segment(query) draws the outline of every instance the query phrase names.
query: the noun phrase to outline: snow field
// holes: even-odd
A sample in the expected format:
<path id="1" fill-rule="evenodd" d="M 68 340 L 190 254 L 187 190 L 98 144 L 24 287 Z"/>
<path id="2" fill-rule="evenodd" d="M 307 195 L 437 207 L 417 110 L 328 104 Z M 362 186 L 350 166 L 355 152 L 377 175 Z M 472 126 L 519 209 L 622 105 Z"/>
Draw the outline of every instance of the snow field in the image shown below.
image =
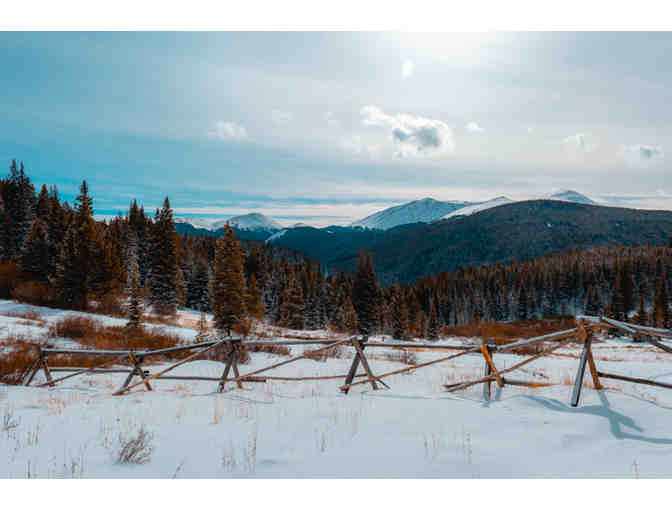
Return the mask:
<path id="1" fill-rule="evenodd" d="M 0 477 L 157 478 L 418 477 L 422 478 L 527 477 L 652 477 L 672 475 L 672 434 L 668 425 L 672 416 L 672 391 L 605 380 L 607 391 L 595 392 L 587 375 L 580 408 L 567 405 L 578 362 L 579 348 L 569 347 L 510 374 L 511 378 L 557 382 L 553 387 L 535 389 L 493 386 L 493 401 L 483 401 L 481 384 L 457 393 L 445 393 L 441 385 L 482 376 L 483 357 L 471 355 L 385 379 L 392 389 L 373 391 L 369 385 L 356 386 L 345 396 L 338 389 L 342 381 L 244 383 L 242 390 L 229 383 L 224 394 L 215 393 L 217 382 L 153 380 L 154 392 L 136 391 L 118 398 L 111 395 L 121 384 L 126 374 L 91 374 L 67 379 L 52 389 L 0 386 L 0 459 Z M 672 382 L 669 357 L 646 346 L 618 339 L 594 344 L 597 366 L 606 371 Z M 351 348 L 343 348 L 345 358 L 330 358 L 324 362 L 306 359 L 272 370 L 267 374 L 288 377 L 344 375 L 351 363 Z M 139 464 L 116 462 L 122 443 L 136 436 L 141 427 L 152 434 L 150 462 Z M 224 365 L 214 361 L 195 361 L 179 367 L 170 375 L 220 376 Z M 375 374 L 407 366 L 383 357 L 391 350 L 370 348 L 366 352 Z M 267 353 L 251 353 L 251 362 L 240 366 L 242 375 L 285 358 Z M 40 333 L 39 327 L 16 323 L 25 319 L 1 316 L 0 339 L 15 327 L 27 335 Z M 498 368 L 509 367 L 524 357 L 496 353 L 494 361 Z M 48 321 L 66 312 L 30 307 Z M 445 356 L 445 352 L 416 352 L 418 362 Z M 25 306 L 1 301 L 0 314 Z M 292 347 L 292 356 L 313 347 Z M 169 364 L 149 365 L 151 373 Z"/>

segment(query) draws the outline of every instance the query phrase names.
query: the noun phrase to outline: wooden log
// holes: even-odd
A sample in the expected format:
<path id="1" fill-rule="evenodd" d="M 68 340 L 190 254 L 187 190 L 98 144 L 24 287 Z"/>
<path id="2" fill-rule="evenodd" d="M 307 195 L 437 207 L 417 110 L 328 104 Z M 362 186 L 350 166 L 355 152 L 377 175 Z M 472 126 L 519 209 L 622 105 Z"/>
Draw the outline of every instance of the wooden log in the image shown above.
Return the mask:
<path id="1" fill-rule="evenodd" d="M 591 344 L 588 350 L 587 358 L 588 364 L 595 389 L 598 390 L 602 389 L 602 386 L 600 382 L 592 352 L 592 338 L 591 340 Z M 583 320 L 577 320 L 577 328 L 578 328 L 580 337 L 585 341 L 588 337 L 588 336 L 593 334 L 592 331 L 588 331 L 585 327 Z"/>
<path id="2" fill-rule="evenodd" d="M 486 402 L 491 400 L 491 379 L 487 376 L 489 376 L 493 373 L 492 366 L 488 362 L 486 358 L 484 368 L 484 376 L 486 379 L 483 384 L 484 384 L 483 393 L 483 397 Z M 481 352 L 486 351 L 484 352 L 488 352 L 483 343 L 480 347 Z"/>
<path id="3" fill-rule="evenodd" d="M 360 362 L 362 363 L 364 369 L 368 376 L 368 379 L 371 385 L 373 390 L 377 390 L 378 389 L 372 372 L 369 366 L 368 361 L 365 356 L 363 351 L 362 342 L 358 340 L 354 340 L 352 343 L 358 354 L 360 358 Z"/>
<path id="4" fill-rule="evenodd" d="M 571 340 L 569 339 L 562 341 L 558 344 L 546 349 L 541 353 L 535 355 L 510 367 L 496 372 L 500 375 L 513 371 L 540 358 L 548 355 L 552 352 L 568 344 Z M 471 386 L 482 383 L 487 379 L 494 380 L 494 374 L 489 375 L 489 376 L 476 380 L 463 383 L 458 383 L 444 386 L 449 392 L 465 389 Z"/>
<path id="5" fill-rule="evenodd" d="M 42 366 L 47 382 L 46 384 L 51 387 L 55 386 L 48 364 L 47 358 L 45 355 L 42 361 Z"/>
<path id="6" fill-rule="evenodd" d="M 42 360 L 42 355 L 41 352 L 38 358 L 32 366 L 24 380 L 24 386 L 29 386 L 40 368 Z"/>
<path id="7" fill-rule="evenodd" d="M 586 335 L 583 349 L 578 368 L 570 403 L 571 407 L 577 407 L 579 403 L 582 386 L 585 373 L 585 370 L 590 351 L 590 347 L 592 340 L 591 336 Z"/>
<path id="8" fill-rule="evenodd" d="M 499 352 L 507 351 L 521 347 L 530 345 L 541 342 L 562 340 L 566 338 L 575 336 L 577 332 L 577 328 L 570 329 L 561 331 L 527 339 L 509 344 L 495 346 L 494 349 Z"/>
<path id="9" fill-rule="evenodd" d="M 608 325 L 627 332 L 631 334 L 641 333 L 668 339 L 672 340 L 672 331 L 667 329 L 647 327 L 615 320 L 605 317 L 601 317 L 602 322 Z"/>
<path id="10" fill-rule="evenodd" d="M 97 365 L 93 367 L 82 369 L 75 372 L 59 378 L 53 380 L 52 383 L 56 383 L 73 377 L 87 373 L 90 373 L 94 370 L 96 370 L 113 363 L 119 362 L 127 358 L 127 354 L 124 355 Z M 37 387 L 41 387 L 46 386 L 50 383 L 44 383 L 37 386 Z"/>
<path id="11" fill-rule="evenodd" d="M 348 375 L 346 374 L 342 375 L 330 376 L 317 376 L 295 377 L 266 376 L 264 376 L 266 380 L 273 381 L 275 380 L 280 381 L 310 381 L 327 380 L 342 379 Z M 355 378 L 368 377 L 367 373 L 361 373 L 354 376 Z"/>
<path id="12" fill-rule="evenodd" d="M 179 366 L 188 362 L 200 355 L 225 342 L 227 340 L 223 340 L 219 342 L 209 346 L 202 349 L 182 360 L 176 363 L 157 373 L 146 379 L 147 382 L 159 377 Z M 142 384 L 146 381 L 141 381 L 122 389 L 121 389 L 114 393 L 115 396 L 121 395 Z"/>
<path id="13" fill-rule="evenodd" d="M 546 382 L 527 381 L 523 381 L 507 378 L 503 378 L 505 385 L 521 386 L 530 387 L 532 388 L 554 386 L 554 383 Z"/>
<path id="14" fill-rule="evenodd" d="M 345 378 L 344 385 L 340 389 L 341 392 L 347 395 L 349 391 L 350 386 L 352 383 L 360 362 L 360 357 L 359 352 L 356 351 L 353 360 L 349 369 L 348 373 Z"/>
<path id="15" fill-rule="evenodd" d="M 619 375 L 598 371 L 598 375 L 603 378 L 613 379 L 640 384 L 655 386 L 672 389 L 672 384 L 659 382 L 656 381 Z"/>
<path id="16" fill-rule="evenodd" d="M 238 351 L 234 345 L 232 355 L 232 368 L 234 373 L 235 379 L 236 384 L 239 389 L 242 389 L 243 387 L 242 383 L 239 378 L 240 376 L 237 364 Z"/>
<path id="17" fill-rule="evenodd" d="M 158 380 L 173 380 L 196 381 L 221 381 L 220 377 L 191 376 L 175 376 L 170 375 L 166 376 L 162 376 L 155 379 Z M 246 382 L 257 382 L 262 383 L 267 382 L 267 377 L 253 377 L 246 379 Z"/>
<path id="18" fill-rule="evenodd" d="M 226 363 L 225 368 L 220 379 L 220 382 L 218 386 L 217 392 L 221 393 L 224 390 L 230 369 L 232 365 L 235 351 L 235 347 L 232 345 L 230 345 L 227 359 Z"/>
<path id="19" fill-rule="evenodd" d="M 412 371 L 421 368 L 435 364 L 451 360 L 464 355 L 480 352 L 480 347 L 474 347 L 468 351 L 463 351 L 456 354 L 427 362 L 400 369 L 376 376 L 375 379 L 379 381 L 384 378 Z M 359 381 L 341 387 L 341 390 L 367 383 L 369 381 Z"/>
<path id="20" fill-rule="evenodd" d="M 335 343 L 318 349 L 307 352 L 303 354 L 275 364 L 265 367 L 243 375 L 233 379 L 233 381 L 240 380 L 245 380 L 245 378 L 254 375 L 297 361 L 306 357 L 323 351 L 334 347 L 340 345 L 351 343 L 351 339 L 346 339 Z"/>
<path id="21" fill-rule="evenodd" d="M 127 369 L 106 369 L 102 368 L 100 369 L 89 369 L 88 372 L 91 373 L 124 373 L 128 374 L 131 370 Z M 50 367 L 51 372 L 75 372 L 81 370 L 81 367 Z"/>
<path id="22" fill-rule="evenodd" d="M 504 385 L 502 378 L 497 374 L 497 370 L 495 366 L 492 358 L 490 354 L 491 348 L 487 347 L 484 342 L 480 347 L 480 349 L 490 370 L 487 375 L 490 373 L 494 374 L 499 387 L 502 388 Z"/>
<path id="23" fill-rule="evenodd" d="M 136 358 L 133 354 L 129 354 L 129 358 L 134 365 L 134 370 L 137 375 L 142 379 L 148 391 L 152 391 L 152 388 L 147 379 L 141 367 L 144 360 L 144 357 L 138 357 Z"/>
<path id="24" fill-rule="evenodd" d="M 131 353 L 134 351 L 126 350 L 105 350 L 83 349 L 64 349 L 46 348 L 41 350 L 46 354 L 78 354 L 96 356 L 127 356 Z M 140 351 L 136 354 L 144 354 L 144 352 Z"/>

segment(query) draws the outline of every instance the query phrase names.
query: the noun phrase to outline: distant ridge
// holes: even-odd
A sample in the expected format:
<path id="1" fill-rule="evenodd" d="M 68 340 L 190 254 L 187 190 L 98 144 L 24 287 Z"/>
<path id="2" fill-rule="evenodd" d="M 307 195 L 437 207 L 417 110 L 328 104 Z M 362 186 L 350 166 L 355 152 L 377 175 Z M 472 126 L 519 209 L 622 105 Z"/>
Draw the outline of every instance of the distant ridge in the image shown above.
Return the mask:
<path id="1" fill-rule="evenodd" d="M 444 202 L 429 198 L 425 198 L 400 205 L 388 208 L 351 223 L 351 227 L 360 227 L 383 230 L 387 230 L 400 225 L 415 223 L 429 223 L 444 216 L 453 211 L 472 205 L 470 202 Z"/>

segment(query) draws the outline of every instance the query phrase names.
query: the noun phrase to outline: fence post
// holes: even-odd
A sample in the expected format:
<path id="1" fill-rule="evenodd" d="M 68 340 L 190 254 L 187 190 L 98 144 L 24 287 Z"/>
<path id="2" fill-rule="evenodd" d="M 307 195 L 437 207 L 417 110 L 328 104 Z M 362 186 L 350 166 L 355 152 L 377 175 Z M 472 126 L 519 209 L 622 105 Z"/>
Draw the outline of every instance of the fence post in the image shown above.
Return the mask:
<path id="1" fill-rule="evenodd" d="M 570 404 L 573 407 L 577 407 L 580 399 L 583 380 L 584 378 L 586 365 L 590 354 L 590 348 L 592 340 L 592 335 L 585 335 L 584 346 L 578 368 Z"/>
<path id="2" fill-rule="evenodd" d="M 481 351 L 484 357 L 485 364 L 484 367 L 484 377 L 490 376 L 492 372 L 492 368 L 487 356 L 488 351 L 486 346 L 487 344 L 487 339 L 483 338 L 481 346 Z M 489 401 L 491 398 L 491 386 L 492 380 L 488 379 L 484 381 L 483 395 L 484 393 L 484 400 Z"/>

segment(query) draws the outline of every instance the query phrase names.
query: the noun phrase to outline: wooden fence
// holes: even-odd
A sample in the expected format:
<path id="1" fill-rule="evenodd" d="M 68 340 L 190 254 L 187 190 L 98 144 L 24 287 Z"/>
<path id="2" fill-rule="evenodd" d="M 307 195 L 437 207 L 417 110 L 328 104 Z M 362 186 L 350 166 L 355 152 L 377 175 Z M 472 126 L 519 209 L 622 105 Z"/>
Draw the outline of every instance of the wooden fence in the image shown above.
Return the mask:
<path id="1" fill-rule="evenodd" d="M 594 332 L 606 328 L 617 329 L 638 337 L 665 352 L 672 353 L 672 348 L 661 341 L 672 340 L 672 330 L 644 327 L 603 317 L 578 316 L 574 328 L 503 345 L 493 345 L 485 339 L 479 345 L 455 345 L 409 342 L 369 342 L 367 338 L 355 336 L 340 340 L 292 340 L 268 341 L 233 338 L 217 339 L 190 345 L 154 350 L 99 350 L 43 348 L 23 383 L 28 387 L 41 369 L 44 373 L 46 381 L 38 386 L 49 386 L 78 375 L 94 373 L 128 373 L 124 383 L 113 395 L 122 395 L 143 384 L 148 391 L 152 390 L 151 382 L 158 379 L 218 382 L 217 391 L 223 392 L 227 383 L 234 383 L 241 389 L 244 382 L 291 381 L 307 381 L 343 379 L 340 389 L 346 395 L 352 387 L 368 384 L 376 391 L 380 386 L 389 387 L 383 380 L 391 376 L 409 372 L 471 354 L 481 355 L 484 360 L 484 374 L 481 378 L 443 386 L 450 393 L 483 383 L 485 399 L 490 399 L 492 382 L 502 388 L 507 385 L 534 387 L 548 386 L 552 383 L 516 380 L 504 376 L 573 342 L 581 342 L 583 346 L 570 403 L 575 408 L 579 402 L 586 366 L 588 366 L 596 389 L 601 389 L 600 378 L 608 378 L 668 388 L 672 388 L 671 384 L 607 373 L 598 370 L 592 354 L 592 341 Z M 348 373 L 343 375 L 304 377 L 285 377 L 262 375 L 271 370 L 341 346 L 354 348 L 354 356 Z M 458 352 L 436 359 L 377 375 L 373 371 L 364 352 L 373 348 L 402 349 L 416 349 Z M 241 346 L 320 346 L 302 354 L 241 375 L 238 366 L 239 348 Z M 220 377 L 183 376 L 166 375 L 176 368 L 218 347 L 226 349 L 224 370 Z M 89 368 L 49 367 L 49 355 L 105 356 L 106 361 Z M 495 354 L 509 352 L 536 345 L 541 350 L 505 369 L 498 370 L 495 364 Z M 142 368 L 148 358 L 188 351 L 194 351 L 183 359 L 153 374 Z M 130 368 L 107 368 L 123 361 L 130 362 Z M 63 377 L 55 378 L 51 375 L 55 372 L 68 372 Z M 360 364 L 365 372 L 357 374 Z"/>

